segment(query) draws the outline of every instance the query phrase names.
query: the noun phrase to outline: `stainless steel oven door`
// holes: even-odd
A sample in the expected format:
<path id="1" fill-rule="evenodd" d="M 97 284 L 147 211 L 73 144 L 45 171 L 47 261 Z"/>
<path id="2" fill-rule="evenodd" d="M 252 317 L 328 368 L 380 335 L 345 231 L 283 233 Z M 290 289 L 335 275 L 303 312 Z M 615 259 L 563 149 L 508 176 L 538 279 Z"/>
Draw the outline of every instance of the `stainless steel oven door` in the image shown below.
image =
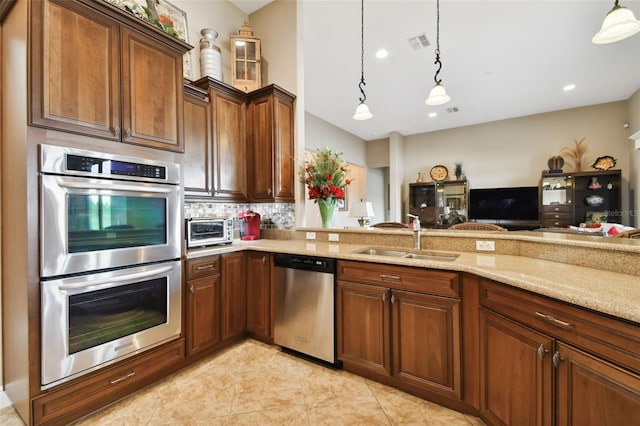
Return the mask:
<path id="1" fill-rule="evenodd" d="M 50 277 L 180 258 L 181 249 L 180 190 L 179 185 L 172 185 L 52 175 L 41 175 L 41 277 Z"/>
<path id="2" fill-rule="evenodd" d="M 155 264 L 41 282 L 42 321 L 42 371 L 41 384 L 43 389 L 53 386 L 122 358 L 133 355 L 141 351 L 178 337 L 181 331 L 181 265 L 179 260 Z"/>

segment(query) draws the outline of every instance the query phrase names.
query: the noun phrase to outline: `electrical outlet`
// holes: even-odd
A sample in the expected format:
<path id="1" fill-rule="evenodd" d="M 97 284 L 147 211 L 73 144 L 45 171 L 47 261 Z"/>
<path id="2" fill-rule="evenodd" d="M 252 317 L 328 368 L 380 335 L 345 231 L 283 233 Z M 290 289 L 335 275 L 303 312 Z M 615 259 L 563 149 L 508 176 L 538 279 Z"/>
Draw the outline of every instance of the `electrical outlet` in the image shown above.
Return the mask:
<path id="1" fill-rule="evenodd" d="M 337 242 L 339 242 L 340 238 L 339 239 L 339 234 L 335 233 L 329 233 L 328 236 L 328 241 Z"/>
<path id="2" fill-rule="evenodd" d="M 316 238 L 316 233 L 314 232 L 306 232 L 306 239 L 309 240 L 315 240 Z"/>
<path id="3" fill-rule="evenodd" d="M 489 241 L 477 240 L 476 243 L 476 250 L 481 251 L 495 251 L 495 242 L 493 241 Z"/>

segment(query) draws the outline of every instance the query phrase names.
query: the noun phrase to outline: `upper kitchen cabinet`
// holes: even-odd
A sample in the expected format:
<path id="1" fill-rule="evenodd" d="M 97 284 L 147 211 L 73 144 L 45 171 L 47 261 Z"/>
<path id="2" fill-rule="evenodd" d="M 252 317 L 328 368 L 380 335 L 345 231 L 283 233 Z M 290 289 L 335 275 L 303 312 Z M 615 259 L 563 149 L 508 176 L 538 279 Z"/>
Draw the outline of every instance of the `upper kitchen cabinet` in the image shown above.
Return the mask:
<path id="1" fill-rule="evenodd" d="M 183 152 L 183 95 L 182 56 L 192 47 L 106 2 L 82 0 L 70 1 L 49 0 L 33 3 L 31 15 L 31 66 L 30 93 L 31 99 L 30 124 L 37 126 L 155 148 L 179 152 Z"/>
<path id="2" fill-rule="evenodd" d="M 211 163 L 211 141 L 210 108 L 207 91 L 186 83 L 184 87 L 184 132 L 185 146 L 183 163 L 188 167 L 183 167 L 183 177 L 185 196 L 212 196 Z"/>
<path id="3" fill-rule="evenodd" d="M 250 200 L 257 202 L 294 202 L 294 106 L 295 96 L 276 85 L 270 85 L 249 94 L 248 121 L 248 172 L 250 195 Z"/>
<path id="4" fill-rule="evenodd" d="M 246 110 L 246 94 L 223 83 L 208 77 L 204 77 L 193 84 L 208 91 L 210 103 L 210 122 L 212 134 L 213 186 L 213 200 L 242 202 L 247 200 Z M 188 152 L 193 147 L 187 147 Z"/>

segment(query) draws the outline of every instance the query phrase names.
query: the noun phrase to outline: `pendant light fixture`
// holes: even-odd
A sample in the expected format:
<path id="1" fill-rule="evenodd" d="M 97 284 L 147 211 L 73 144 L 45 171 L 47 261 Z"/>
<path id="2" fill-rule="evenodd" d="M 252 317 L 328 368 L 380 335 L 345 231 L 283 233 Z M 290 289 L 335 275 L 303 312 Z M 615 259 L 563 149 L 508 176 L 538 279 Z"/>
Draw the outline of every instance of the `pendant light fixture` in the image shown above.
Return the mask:
<path id="1" fill-rule="evenodd" d="M 640 32 L 640 20 L 636 19 L 632 11 L 618 4 L 618 0 L 615 0 L 614 6 L 608 13 L 604 20 L 600 31 L 593 37 L 592 42 L 595 44 L 607 44 L 622 40 Z"/>
<path id="2" fill-rule="evenodd" d="M 361 79 L 359 84 L 359 88 L 362 95 L 363 96 L 359 98 L 360 102 L 356 109 L 353 119 L 358 120 L 366 120 L 372 118 L 373 116 L 365 102 L 366 100 L 366 95 L 364 91 L 364 87 L 366 84 L 364 78 L 364 0 L 361 0 Z"/>
<path id="3" fill-rule="evenodd" d="M 441 70 L 442 66 L 440 59 L 439 30 L 440 15 L 439 10 L 439 0 L 437 0 L 437 25 L 436 48 L 435 52 L 436 56 L 434 64 L 438 65 L 434 78 L 435 84 L 425 102 L 428 105 L 435 106 L 445 104 L 451 100 L 450 96 L 448 96 L 444 87 L 441 83 L 442 80 L 437 78 Z"/>

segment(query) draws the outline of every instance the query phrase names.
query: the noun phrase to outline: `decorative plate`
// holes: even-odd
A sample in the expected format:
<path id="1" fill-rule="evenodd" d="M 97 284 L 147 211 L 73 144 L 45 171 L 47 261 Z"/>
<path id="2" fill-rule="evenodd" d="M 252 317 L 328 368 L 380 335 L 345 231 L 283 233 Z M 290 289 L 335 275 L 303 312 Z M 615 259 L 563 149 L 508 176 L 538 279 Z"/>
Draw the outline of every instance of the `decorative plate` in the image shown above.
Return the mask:
<path id="1" fill-rule="evenodd" d="M 600 170 L 607 170 L 616 166 L 616 159 L 610 156 L 601 156 L 603 157 L 598 157 L 595 161 L 591 166 L 595 169 Z"/>
<path id="2" fill-rule="evenodd" d="M 436 165 L 430 170 L 430 174 L 431 178 L 435 181 L 442 181 L 448 178 L 448 169 L 443 165 Z"/>

